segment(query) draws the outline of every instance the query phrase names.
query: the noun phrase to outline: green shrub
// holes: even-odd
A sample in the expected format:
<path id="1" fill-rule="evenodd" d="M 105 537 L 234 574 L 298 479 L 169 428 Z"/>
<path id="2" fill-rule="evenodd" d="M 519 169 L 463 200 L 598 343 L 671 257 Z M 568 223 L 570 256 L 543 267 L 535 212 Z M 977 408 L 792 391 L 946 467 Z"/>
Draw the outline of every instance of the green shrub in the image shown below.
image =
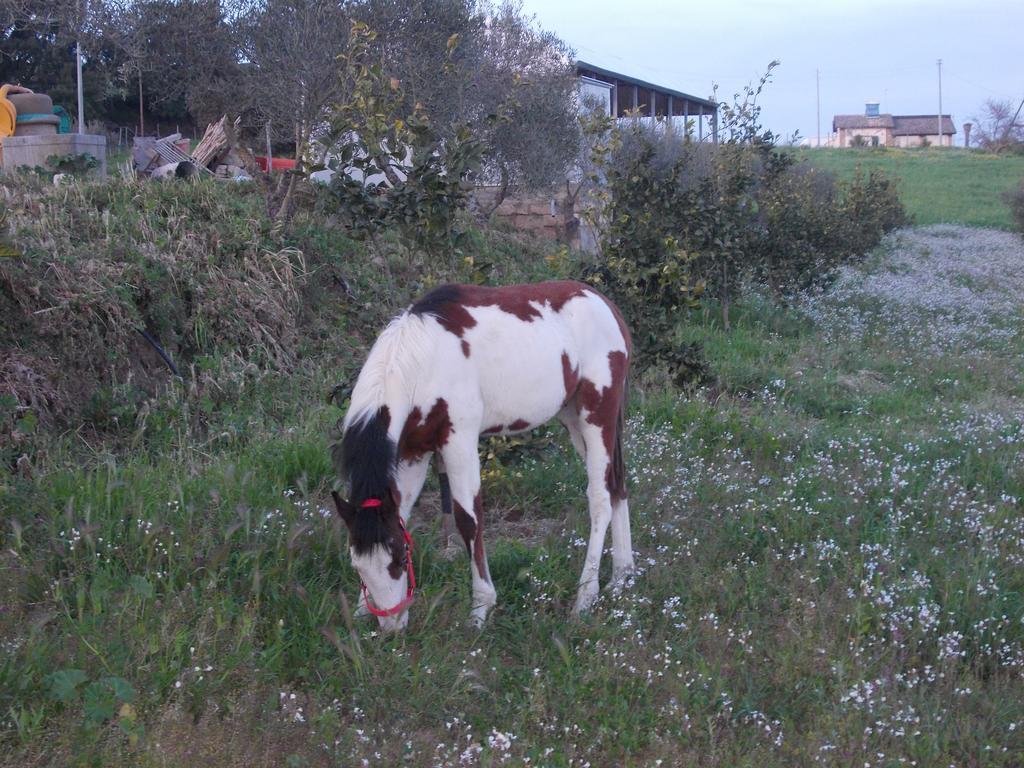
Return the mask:
<path id="1" fill-rule="evenodd" d="M 866 176 L 858 169 L 853 180 L 843 186 L 842 216 L 846 224 L 845 242 L 853 256 L 859 256 L 877 245 L 884 234 L 906 224 L 908 220 L 905 209 L 899 197 L 895 182 L 878 170 L 872 170 Z"/>
<path id="2" fill-rule="evenodd" d="M 701 147 L 658 135 L 636 124 L 625 130 L 614 127 L 609 119 L 597 116 L 587 130 L 599 138 L 592 153 L 595 161 L 592 178 L 600 183 L 593 192 L 598 204 L 592 211 L 600 215 L 602 260 L 585 268 L 583 278 L 605 289 L 623 309 L 643 366 L 664 365 L 680 383 L 696 378 L 705 370 L 698 349 L 685 348 L 674 341 L 674 329 L 681 310 L 694 306 L 704 287 L 692 277 L 693 254 L 687 252 L 678 241 L 680 215 L 693 209 L 701 200 L 697 192 L 705 183 L 694 170 L 701 166 Z"/>
<path id="3" fill-rule="evenodd" d="M 1016 188 L 1011 190 L 1006 193 L 1005 198 L 1010 209 L 1016 227 L 1019 231 L 1024 232 L 1024 180 Z"/>
<path id="4" fill-rule="evenodd" d="M 622 305 L 646 364 L 665 362 L 678 379 L 701 373 L 698 349 L 680 347 L 675 333 L 682 309 L 696 305 L 701 293 L 714 298 L 721 309 L 723 327 L 730 328 L 730 307 L 742 285 L 752 279 L 767 284 L 778 297 L 830 281 L 837 267 L 856 259 L 878 244 L 883 234 L 904 223 L 907 218 L 893 183 L 880 173 L 858 174 L 850 183 L 840 184 L 831 176 L 796 163 L 793 155 L 775 148 L 775 135 L 761 128 L 756 100 L 769 75 L 757 87 L 749 86 L 735 104 L 722 106 L 722 145 L 694 143 L 691 137 L 636 121 L 623 126 L 601 115 L 586 119 L 585 132 L 591 142 L 592 220 L 599 232 L 600 259 L 585 275 L 601 284 Z"/>
<path id="5" fill-rule="evenodd" d="M 762 256 L 758 269 L 759 274 L 776 295 L 826 281 L 833 267 L 849 256 L 844 241 L 846 233 L 843 219 L 841 194 L 833 177 L 801 163 L 781 172 L 764 191 L 761 202 L 763 234 L 759 244 Z"/>
<path id="6" fill-rule="evenodd" d="M 873 171 L 866 177 L 859 171 L 850 182 L 839 182 L 830 174 L 818 170 L 807 164 L 798 164 L 787 167 L 764 184 L 760 198 L 763 233 L 757 244 L 761 254 L 753 260 L 757 275 L 780 297 L 811 286 L 827 284 L 841 265 L 858 259 L 878 244 L 884 234 L 906 223 L 907 217 L 894 183 L 879 171 Z"/>
<path id="7" fill-rule="evenodd" d="M 330 164 L 335 173 L 330 188 L 347 229 L 355 237 L 373 237 L 393 229 L 409 248 L 418 248 L 434 256 L 452 254 L 464 234 L 457 227 L 457 216 L 468 204 L 471 187 L 466 178 L 479 171 L 486 146 L 480 134 L 468 124 L 459 125 L 445 138 L 417 105 L 410 113 L 402 109 L 407 100 L 399 82 L 384 71 L 371 48 L 377 34 L 359 22 L 352 25 L 347 52 L 340 57 L 343 63 L 342 77 L 351 93 L 347 100 L 334 106 L 331 114 L 332 134 L 330 141 L 338 155 Z M 449 60 L 454 52 L 458 36 L 453 36 L 447 51 Z M 350 168 L 360 172 L 360 179 L 350 177 Z M 376 183 L 365 183 L 374 176 L 383 180 Z"/>

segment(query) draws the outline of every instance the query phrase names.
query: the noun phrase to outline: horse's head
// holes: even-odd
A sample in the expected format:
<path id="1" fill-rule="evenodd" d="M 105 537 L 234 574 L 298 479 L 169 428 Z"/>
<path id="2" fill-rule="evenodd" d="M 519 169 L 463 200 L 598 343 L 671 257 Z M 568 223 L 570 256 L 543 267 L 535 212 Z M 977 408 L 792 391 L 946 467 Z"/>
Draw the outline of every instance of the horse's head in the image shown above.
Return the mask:
<path id="1" fill-rule="evenodd" d="M 378 618 L 382 631 L 393 632 L 404 629 L 408 621 L 408 608 L 411 603 L 415 584 L 412 563 L 412 542 L 390 493 L 379 499 L 373 498 L 354 505 L 332 492 L 338 512 L 348 528 L 352 565 L 360 576 L 362 593 L 367 609 Z"/>

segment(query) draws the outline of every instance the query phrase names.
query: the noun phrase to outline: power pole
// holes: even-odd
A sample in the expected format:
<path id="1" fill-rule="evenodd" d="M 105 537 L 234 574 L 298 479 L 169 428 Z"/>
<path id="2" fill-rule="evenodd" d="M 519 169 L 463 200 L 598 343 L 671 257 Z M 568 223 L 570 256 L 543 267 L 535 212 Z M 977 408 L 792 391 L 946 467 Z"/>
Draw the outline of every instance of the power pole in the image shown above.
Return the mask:
<path id="1" fill-rule="evenodd" d="M 88 0 L 82 0 L 78 22 L 78 36 L 76 39 L 76 63 L 77 85 L 77 101 L 79 134 L 85 134 L 84 105 L 84 101 L 82 75 L 82 56 L 80 39 L 81 33 L 85 25 L 85 21 L 88 9 L 87 4 Z"/>
<path id="2" fill-rule="evenodd" d="M 1004 142 L 1008 140 L 1013 130 L 1018 127 L 1017 120 L 1021 113 L 1022 109 L 1024 109 L 1024 100 L 1023 98 L 1016 111 L 1012 120 L 1008 123 L 1004 132 L 1003 139 Z"/>
<path id="3" fill-rule="evenodd" d="M 942 83 L 941 79 L 942 59 L 937 59 L 938 73 L 939 96 L 938 125 L 939 147 L 942 146 L 943 133 L 942 114 Z"/>
<path id="4" fill-rule="evenodd" d="M 80 41 L 76 41 L 76 61 L 77 83 L 78 131 L 79 134 L 85 134 L 84 113 L 84 105 L 82 75 L 82 58 Z"/>
<path id="5" fill-rule="evenodd" d="M 817 140 L 816 144 L 819 149 L 821 145 L 820 110 L 820 70 L 816 68 L 816 92 L 817 114 Z"/>

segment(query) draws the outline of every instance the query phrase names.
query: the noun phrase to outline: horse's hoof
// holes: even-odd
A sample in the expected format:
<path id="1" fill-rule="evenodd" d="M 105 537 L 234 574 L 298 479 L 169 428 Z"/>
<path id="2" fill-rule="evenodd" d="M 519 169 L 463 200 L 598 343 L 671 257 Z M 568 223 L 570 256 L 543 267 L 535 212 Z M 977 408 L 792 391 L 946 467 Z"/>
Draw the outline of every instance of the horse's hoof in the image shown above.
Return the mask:
<path id="1" fill-rule="evenodd" d="M 488 600 L 481 600 L 476 602 L 470 613 L 469 621 L 472 626 L 478 629 L 482 628 L 485 624 L 490 613 L 496 602 L 492 599 Z"/>
<path id="2" fill-rule="evenodd" d="M 593 606 L 597 599 L 598 595 L 596 591 L 592 593 L 582 594 L 578 594 L 577 598 L 571 613 L 574 618 L 578 618 L 589 614 L 592 610 Z"/>
<path id="3" fill-rule="evenodd" d="M 636 572 L 635 566 L 631 565 L 613 571 L 612 577 L 606 587 L 610 592 L 618 592 L 624 589 L 632 586 L 632 578 Z"/>
<path id="4" fill-rule="evenodd" d="M 469 620 L 469 625 L 476 630 L 482 630 L 486 624 L 489 614 L 489 608 L 482 610 L 474 610 L 470 613 Z"/>

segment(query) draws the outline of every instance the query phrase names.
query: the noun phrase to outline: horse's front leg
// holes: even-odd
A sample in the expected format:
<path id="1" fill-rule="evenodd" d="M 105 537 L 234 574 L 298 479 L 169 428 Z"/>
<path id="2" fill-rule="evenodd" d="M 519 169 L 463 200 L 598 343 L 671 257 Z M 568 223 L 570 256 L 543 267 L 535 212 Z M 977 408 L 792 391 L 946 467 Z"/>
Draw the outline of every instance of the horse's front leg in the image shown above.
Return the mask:
<path id="1" fill-rule="evenodd" d="M 408 519 L 411 510 L 423 487 L 429 466 L 429 455 L 411 462 L 401 461 L 395 473 L 394 486 L 392 492 L 396 494 L 398 510 L 403 521 Z M 370 615 L 366 603 L 365 594 L 360 590 L 356 609 L 354 615 L 360 617 Z"/>
<path id="2" fill-rule="evenodd" d="M 473 588 L 473 601 L 470 619 L 478 626 L 482 625 L 496 601 L 496 592 L 491 581 L 483 537 L 483 512 L 480 491 L 480 473 L 477 440 L 474 433 L 472 443 L 468 439 L 447 445 L 443 452 L 444 462 L 447 469 L 452 496 L 455 522 L 469 553 Z"/>

